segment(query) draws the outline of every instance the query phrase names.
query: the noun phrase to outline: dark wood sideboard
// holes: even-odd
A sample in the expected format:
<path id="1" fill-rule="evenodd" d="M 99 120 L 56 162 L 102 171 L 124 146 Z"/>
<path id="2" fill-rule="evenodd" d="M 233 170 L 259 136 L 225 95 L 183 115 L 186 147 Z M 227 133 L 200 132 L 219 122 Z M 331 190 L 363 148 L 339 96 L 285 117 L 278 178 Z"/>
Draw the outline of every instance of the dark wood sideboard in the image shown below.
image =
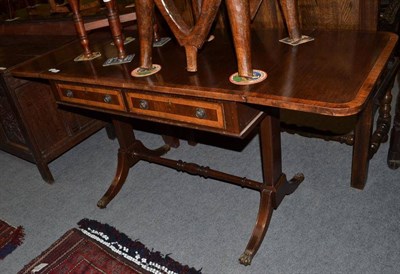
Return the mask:
<path id="1" fill-rule="evenodd" d="M 20 79 L 14 77 L 8 72 L 14 67 L 35 58 L 75 39 L 75 36 L 55 36 L 45 39 L 41 36 L 31 35 L 2 35 L 0 41 L 0 149 L 36 164 L 45 182 L 53 183 L 54 179 L 47 164 L 104 126 L 104 122 L 71 112 L 62 110 L 58 108 L 52 94 L 50 86 L 47 81 Z"/>

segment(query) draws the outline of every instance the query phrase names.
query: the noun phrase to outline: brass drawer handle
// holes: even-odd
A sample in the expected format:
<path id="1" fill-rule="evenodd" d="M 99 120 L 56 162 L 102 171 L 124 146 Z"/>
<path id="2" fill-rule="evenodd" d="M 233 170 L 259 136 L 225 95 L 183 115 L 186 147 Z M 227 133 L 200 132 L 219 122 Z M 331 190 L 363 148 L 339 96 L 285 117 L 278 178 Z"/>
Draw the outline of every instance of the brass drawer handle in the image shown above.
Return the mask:
<path id="1" fill-rule="evenodd" d="M 66 90 L 65 95 L 69 98 L 73 98 L 74 95 L 72 91 L 70 90 Z"/>
<path id="2" fill-rule="evenodd" d="M 142 98 L 139 102 L 139 108 L 142 109 L 147 110 L 149 107 L 148 101 L 143 99 Z"/>
<path id="3" fill-rule="evenodd" d="M 103 101 L 106 103 L 111 103 L 112 101 L 112 97 L 109 95 L 105 95 Z"/>
<path id="4" fill-rule="evenodd" d="M 196 108 L 195 115 L 197 118 L 202 119 L 206 117 L 206 111 L 202 108 Z"/>

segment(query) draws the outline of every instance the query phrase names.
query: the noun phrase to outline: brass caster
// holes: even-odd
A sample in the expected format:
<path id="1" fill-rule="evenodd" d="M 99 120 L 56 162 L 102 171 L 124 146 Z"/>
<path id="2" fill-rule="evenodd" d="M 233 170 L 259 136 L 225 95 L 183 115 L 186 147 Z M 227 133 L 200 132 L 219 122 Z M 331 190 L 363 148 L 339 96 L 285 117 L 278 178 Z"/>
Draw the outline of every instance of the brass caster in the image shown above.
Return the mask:
<path id="1" fill-rule="evenodd" d="M 248 251 L 246 251 L 240 256 L 239 260 L 240 264 L 247 266 L 250 265 L 253 257 Z"/>
<path id="2" fill-rule="evenodd" d="M 97 207 L 102 208 L 100 209 L 106 208 L 107 204 L 108 206 L 109 200 L 105 197 L 103 197 L 98 201 L 97 206 Z"/>

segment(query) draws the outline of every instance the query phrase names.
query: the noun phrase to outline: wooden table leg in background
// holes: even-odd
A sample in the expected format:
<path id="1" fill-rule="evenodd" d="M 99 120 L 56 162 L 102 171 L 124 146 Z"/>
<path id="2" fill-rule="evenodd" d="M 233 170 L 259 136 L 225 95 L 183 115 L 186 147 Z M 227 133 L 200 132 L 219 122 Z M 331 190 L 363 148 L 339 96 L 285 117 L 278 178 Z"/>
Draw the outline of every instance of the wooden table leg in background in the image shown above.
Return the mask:
<path id="1" fill-rule="evenodd" d="M 394 120 L 392 129 L 391 130 L 390 145 L 388 153 L 388 157 L 387 161 L 388 165 L 391 169 L 396 169 L 400 167 L 400 95 L 398 94 L 397 96 L 395 112 Z"/>
<path id="2" fill-rule="evenodd" d="M 354 139 L 353 152 L 352 163 L 351 182 L 351 186 L 358 189 L 364 189 L 367 179 L 369 163 L 369 155 L 371 139 L 373 127 L 373 112 L 374 102 L 370 99 L 367 104 L 366 108 L 360 112 L 357 120 L 356 125 L 354 132 Z"/>

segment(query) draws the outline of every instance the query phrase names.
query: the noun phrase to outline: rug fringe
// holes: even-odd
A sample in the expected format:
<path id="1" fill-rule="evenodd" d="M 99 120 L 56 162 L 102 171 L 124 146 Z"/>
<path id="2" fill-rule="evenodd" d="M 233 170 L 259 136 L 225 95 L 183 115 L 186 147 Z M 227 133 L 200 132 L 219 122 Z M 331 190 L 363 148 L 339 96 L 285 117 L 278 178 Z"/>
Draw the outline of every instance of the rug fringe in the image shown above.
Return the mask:
<path id="1" fill-rule="evenodd" d="M 25 235 L 24 230 L 22 226 L 18 226 L 12 234 L 11 234 L 9 242 L 0 249 L 0 259 L 4 259 L 4 258 L 15 250 L 18 246 L 22 244 Z"/>
<path id="2" fill-rule="evenodd" d="M 147 267 L 156 269 L 162 273 L 170 273 L 189 274 L 201 274 L 201 269 L 197 270 L 186 265 L 182 265 L 174 260 L 169 256 L 171 254 L 164 255 L 159 252 L 147 249 L 144 244 L 143 244 L 137 240 L 131 240 L 128 236 L 107 224 L 103 224 L 97 221 L 88 219 L 84 219 L 78 222 L 80 229 L 92 234 L 96 237 L 101 238 L 101 241 L 107 242 L 111 247 L 131 257 L 140 259 Z"/>

